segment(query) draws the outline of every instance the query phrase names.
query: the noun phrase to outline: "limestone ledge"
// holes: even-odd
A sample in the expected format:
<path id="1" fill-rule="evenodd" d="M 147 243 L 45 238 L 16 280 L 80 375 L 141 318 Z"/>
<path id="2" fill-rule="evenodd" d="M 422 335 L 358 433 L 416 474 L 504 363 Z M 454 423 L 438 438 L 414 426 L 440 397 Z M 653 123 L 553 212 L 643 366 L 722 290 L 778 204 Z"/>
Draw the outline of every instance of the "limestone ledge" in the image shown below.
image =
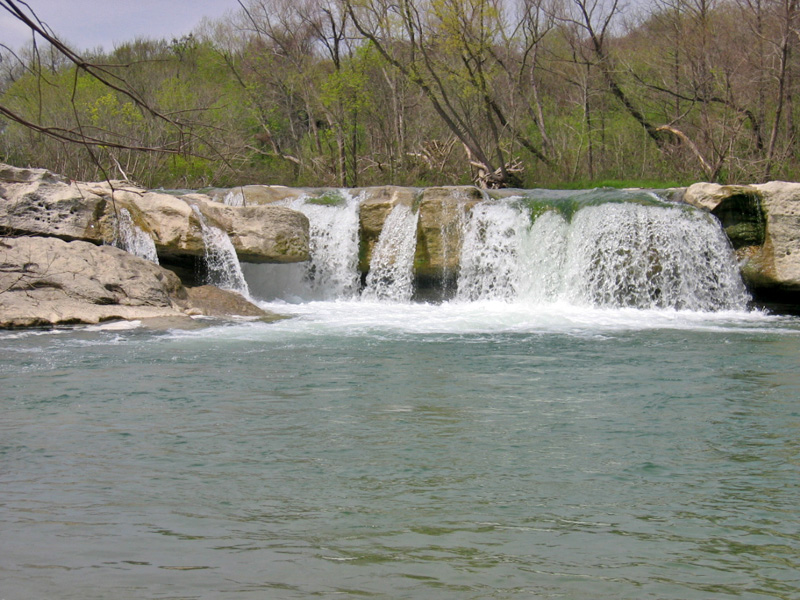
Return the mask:
<path id="1" fill-rule="evenodd" d="M 0 164 L 0 233 L 5 235 L 46 236 L 68 241 L 79 240 L 101 245 L 114 239 L 118 211 L 128 209 L 135 224 L 153 238 L 159 259 L 176 269 L 204 253 L 201 227 L 193 207 L 197 207 L 207 223 L 228 233 L 241 261 L 283 263 L 309 260 L 309 220 L 300 212 L 289 208 L 303 202 L 334 205 L 347 201 L 346 194 L 359 201 L 360 229 L 359 268 L 362 273 L 368 272 L 372 252 L 390 211 L 399 204 L 413 206 L 419 213 L 414 269 L 418 282 L 433 286 L 457 274 L 462 218 L 474 205 L 487 199 L 484 191 L 471 186 L 420 188 L 384 186 L 346 190 L 258 185 L 195 191 L 145 190 L 121 181 L 86 183 L 71 181 L 42 169 L 20 169 Z M 672 198 L 709 212 L 718 218 L 739 258 L 746 284 L 758 295 L 789 294 L 795 299 L 800 292 L 800 183 L 774 182 L 756 185 L 723 185 L 703 183 L 672 191 Z M 95 309 L 99 320 L 107 318 L 108 309 Z M 514 195 L 515 190 L 493 191 L 493 195 Z"/>
<path id="2" fill-rule="evenodd" d="M 108 321 L 170 318 L 176 324 L 193 316 L 240 315 L 270 320 L 280 317 L 262 310 L 235 293 L 214 288 L 210 291 L 202 288 L 186 289 L 174 273 L 151 262 L 111 246 L 101 246 L 81 241 L 66 242 L 54 237 L 21 236 L 0 238 L 0 328 L 44 327 L 77 324 L 95 324 Z"/>

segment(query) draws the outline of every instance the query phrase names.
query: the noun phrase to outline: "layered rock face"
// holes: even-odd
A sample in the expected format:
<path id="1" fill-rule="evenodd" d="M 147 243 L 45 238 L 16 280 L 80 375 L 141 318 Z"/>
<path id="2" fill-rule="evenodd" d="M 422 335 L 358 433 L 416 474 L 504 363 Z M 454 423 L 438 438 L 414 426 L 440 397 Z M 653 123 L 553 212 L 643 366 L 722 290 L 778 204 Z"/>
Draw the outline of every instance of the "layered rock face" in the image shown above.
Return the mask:
<path id="1" fill-rule="evenodd" d="M 272 319 L 277 317 L 253 305 L 234 292 L 206 287 L 187 289 L 173 272 L 112 246 L 99 246 L 83 241 L 66 242 L 57 238 L 22 236 L 0 238 L 0 328 L 11 328 L 76 324 L 92 324 L 113 320 L 129 320 L 169 318 L 178 323 L 192 315 L 240 315 Z"/>
<path id="2" fill-rule="evenodd" d="M 229 207 L 201 194 L 172 195 L 140 189 L 121 182 L 87 183 L 72 182 L 42 169 L 21 169 L 0 164 L 0 327 L 48 326 L 77 323 L 96 323 L 115 319 L 186 318 L 190 315 L 245 315 L 267 319 L 272 316 L 235 293 L 223 290 L 199 288 L 187 290 L 173 271 L 109 245 L 118 238 L 123 210 L 145 238 L 152 241 L 159 261 L 181 263 L 206 254 L 200 220 L 227 233 L 240 259 L 252 262 L 294 262 L 308 260 L 308 218 L 283 206 Z"/>
<path id="3" fill-rule="evenodd" d="M 468 210 L 484 199 L 483 192 L 477 188 L 470 186 L 440 187 L 424 189 L 419 205 L 418 240 L 415 258 L 415 271 L 418 277 L 424 280 L 445 280 L 452 279 L 458 271 L 462 239 L 462 223 Z"/>
<path id="4" fill-rule="evenodd" d="M 215 201 L 203 194 L 174 195 L 137 188 L 123 182 L 84 183 L 66 181 L 44 170 L 17 169 L 5 166 L 0 171 L 0 226 L 5 234 L 54 236 L 67 241 L 80 240 L 99 244 L 112 242 L 115 238 L 119 212 L 124 209 L 129 212 L 134 223 L 153 239 L 159 257 L 168 261 L 203 255 L 205 249 L 200 224 L 192 206 L 197 206 L 209 225 L 220 229 L 228 234 L 240 259 L 249 262 L 300 262 L 308 259 L 308 222 L 305 216 L 280 205 L 233 207 Z"/>
<path id="5" fill-rule="evenodd" d="M 96 323 L 113 319 L 134 319 L 184 315 L 189 306 L 186 292 L 177 276 L 153 263 L 111 246 L 99 246 L 83 241 L 66 242 L 56 238 L 22 236 L 5 238 L 0 241 L 0 327 L 17 327 L 82 323 Z"/>
<path id="6" fill-rule="evenodd" d="M 709 211 L 719 218 L 742 264 L 742 273 L 748 286 L 758 295 L 800 294 L 800 183 L 771 182 L 766 184 L 729 186 L 699 182 L 687 188 L 683 196 L 685 202 Z"/>

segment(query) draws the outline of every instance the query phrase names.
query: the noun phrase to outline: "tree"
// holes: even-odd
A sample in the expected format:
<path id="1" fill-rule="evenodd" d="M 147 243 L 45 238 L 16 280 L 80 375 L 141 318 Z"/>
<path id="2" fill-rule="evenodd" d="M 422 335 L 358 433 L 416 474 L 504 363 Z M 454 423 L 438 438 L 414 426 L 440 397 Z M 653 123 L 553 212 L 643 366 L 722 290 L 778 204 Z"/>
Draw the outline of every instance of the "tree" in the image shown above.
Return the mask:
<path id="1" fill-rule="evenodd" d="M 102 64 L 78 53 L 66 45 L 43 23 L 26 3 L 13 0 L 0 0 L 0 8 L 30 29 L 32 36 L 32 48 L 27 61 L 6 47 L 6 58 L 15 57 L 25 74 L 7 89 L 0 104 L 0 117 L 35 134 L 63 144 L 82 148 L 105 177 L 114 169 L 122 176 L 128 178 L 114 151 L 133 151 L 185 156 L 191 153 L 190 145 L 202 140 L 206 150 L 214 151 L 212 145 L 203 139 L 205 132 L 191 113 L 167 113 L 146 98 L 144 91 L 134 86 L 124 75 L 129 65 Z M 150 141 L 139 134 L 142 128 L 127 128 L 127 118 L 161 124 L 169 134 Z M 55 90 L 60 97 L 62 107 L 64 96 L 68 97 L 67 110 L 49 112 L 45 111 L 46 97 Z M 115 116 L 113 111 L 124 111 L 123 128 L 107 125 L 100 112 Z M 87 111 L 85 90 L 93 87 L 101 92 L 93 109 Z M 15 93 L 13 86 L 28 87 L 23 94 Z M 20 102 L 34 103 L 25 110 Z"/>
<path id="2" fill-rule="evenodd" d="M 502 62 L 508 55 L 508 46 L 501 53 L 502 41 L 511 39 L 504 30 L 503 4 L 496 0 L 403 0 L 397 3 L 386 0 L 346 0 L 344 4 L 356 28 L 390 64 L 421 90 L 440 119 L 464 147 L 470 164 L 478 168 L 478 183 L 487 186 L 503 186 L 519 182 L 514 175 L 514 163 L 508 151 L 511 144 L 523 147 L 544 163 L 552 162 L 545 153 L 510 116 L 501 98 L 501 89 L 496 84 L 500 73 L 513 67 L 511 61 Z"/>

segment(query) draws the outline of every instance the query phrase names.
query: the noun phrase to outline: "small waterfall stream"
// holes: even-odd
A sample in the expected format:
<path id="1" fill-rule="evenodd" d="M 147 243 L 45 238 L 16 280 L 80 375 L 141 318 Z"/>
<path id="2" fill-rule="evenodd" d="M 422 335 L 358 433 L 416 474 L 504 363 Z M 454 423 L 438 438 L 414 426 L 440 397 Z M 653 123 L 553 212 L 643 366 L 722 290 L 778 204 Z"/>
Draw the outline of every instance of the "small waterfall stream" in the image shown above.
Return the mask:
<path id="1" fill-rule="evenodd" d="M 490 201 L 476 205 L 469 216 L 463 234 L 460 262 L 460 270 L 456 298 L 461 301 L 471 301 L 483 299 L 498 299 L 511 300 L 517 297 L 520 284 L 521 269 L 524 259 L 521 255 L 521 247 L 522 237 L 530 222 L 527 211 L 518 209 L 510 204 Z"/>
<path id="2" fill-rule="evenodd" d="M 306 289 L 306 294 L 318 299 L 347 299 L 357 293 L 359 285 L 359 277 L 357 269 L 358 249 L 358 228 L 359 200 L 345 190 L 340 190 L 336 196 L 318 199 L 303 197 L 293 201 L 288 206 L 306 215 L 309 219 L 310 231 L 310 253 L 312 258 L 306 266 L 303 278 L 303 284 Z"/>
<path id="3" fill-rule="evenodd" d="M 125 208 L 121 208 L 118 212 L 118 217 L 116 221 L 115 234 L 115 238 L 111 244 L 115 246 L 137 256 L 153 262 L 159 264 L 155 243 L 149 235 L 135 224 L 129 211 Z"/>
<path id="4" fill-rule="evenodd" d="M 241 207 L 245 206 L 245 201 L 244 194 L 241 188 L 235 188 L 228 191 L 223 198 L 223 203 L 226 205 L 236 207 Z"/>
<path id="5" fill-rule="evenodd" d="M 351 195 L 347 190 L 338 190 L 319 197 L 303 196 L 283 204 L 304 214 L 309 220 L 309 247 L 311 258 L 308 262 L 289 265 L 244 265 L 244 271 L 255 292 L 262 298 L 298 301 L 351 299 L 357 295 L 360 287 L 360 276 L 358 272 L 359 218 L 360 199 Z"/>
<path id="6" fill-rule="evenodd" d="M 233 245 L 227 233 L 215 227 L 208 225 L 204 217 L 197 206 L 193 204 L 192 209 L 200 224 L 205 250 L 206 282 L 217 287 L 237 292 L 246 298 L 250 298 L 250 292 Z"/>
<path id="7" fill-rule="evenodd" d="M 416 235 L 418 216 L 409 206 L 398 204 L 392 210 L 387 218 L 373 252 L 365 287 L 361 298 L 397 302 L 409 302 L 413 294 L 413 265 L 416 242 Z"/>

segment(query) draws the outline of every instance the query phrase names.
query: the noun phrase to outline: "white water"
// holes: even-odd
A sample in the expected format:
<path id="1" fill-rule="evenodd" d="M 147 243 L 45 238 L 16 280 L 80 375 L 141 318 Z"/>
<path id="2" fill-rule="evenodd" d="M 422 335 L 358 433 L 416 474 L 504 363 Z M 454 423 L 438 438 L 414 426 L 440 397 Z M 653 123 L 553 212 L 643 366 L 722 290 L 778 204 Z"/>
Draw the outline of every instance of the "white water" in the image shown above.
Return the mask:
<path id="1" fill-rule="evenodd" d="M 116 223 L 115 240 L 114 238 L 113 245 L 132 254 L 158 264 L 159 262 L 154 241 L 150 236 L 133 222 L 130 212 L 125 207 L 119 210 Z"/>
<path id="2" fill-rule="evenodd" d="M 705 213 L 677 206 L 657 206 L 614 202 L 580 208 L 569 222 L 556 211 L 546 211 L 533 221 L 519 199 L 480 202 L 461 220 L 462 241 L 455 302 L 462 304 L 483 301 L 515 303 L 540 312 L 545 305 L 580 308 L 709 311 L 745 311 L 749 300 L 730 246 L 717 222 Z M 246 265 L 244 270 L 257 299 L 302 302 L 321 300 L 346 300 L 410 302 L 414 292 L 412 270 L 417 217 L 410 209 L 397 207 L 390 215 L 373 253 L 373 260 L 363 293 L 359 291 L 358 258 L 358 200 L 343 192 L 344 201 L 335 206 L 309 203 L 305 197 L 288 204 L 306 214 L 311 222 L 311 262 L 294 265 Z"/>
<path id="3" fill-rule="evenodd" d="M 526 259 L 522 254 L 522 240 L 530 221 L 527 211 L 521 211 L 507 203 L 495 202 L 485 202 L 475 206 L 470 213 L 464 231 L 460 259 L 460 272 L 458 280 L 457 298 L 462 301 L 472 301 L 484 299 L 501 299 L 512 300 L 518 297 L 522 267 Z"/>
<path id="4" fill-rule="evenodd" d="M 757 311 L 722 311 L 710 312 L 679 310 L 620 308 L 597 308 L 572 305 L 564 302 L 543 304 L 485 300 L 470 302 L 450 301 L 439 304 L 375 302 L 354 299 L 349 301 L 324 302 L 318 301 L 296 304 L 281 302 L 258 303 L 266 309 L 295 318 L 263 325 L 247 323 L 221 331 L 207 332 L 203 330 L 175 333 L 180 337 L 196 337 L 228 335 L 236 339 L 258 339 L 266 333 L 290 344 L 295 340 L 305 340 L 332 335 L 345 336 L 394 336 L 398 338 L 442 340 L 441 336 L 455 340 L 467 335 L 540 335 L 555 334 L 594 339 L 631 331 L 655 330 L 702 331 L 725 333 L 766 331 L 796 335 L 800 330 L 790 317 L 780 317 Z"/>
<path id="5" fill-rule="evenodd" d="M 586 207 L 577 212 L 570 224 L 556 212 L 545 212 L 529 227 L 527 212 L 508 203 L 485 203 L 473 209 L 465 231 L 458 284 L 458 299 L 465 301 L 488 299 L 535 303 L 562 302 L 578 306 L 682 309 L 703 311 L 744 309 L 749 300 L 730 246 L 718 224 L 702 212 L 673 207 L 644 206 L 632 203 L 611 203 Z"/>
<path id="6" fill-rule="evenodd" d="M 205 250 L 206 283 L 225 289 L 237 292 L 246 298 L 250 298 L 250 292 L 233 245 L 227 233 L 215 227 L 208 225 L 204 217 L 197 206 L 193 204 L 192 208 L 200 224 Z"/>
<path id="7" fill-rule="evenodd" d="M 245 202 L 244 195 L 240 187 L 237 189 L 232 189 L 227 192 L 223 199 L 223 203 L 226 205 L 236 207 L 241 207 L 245 206 Z"/>
<path id="8" fill-rule="evenodd" d="M 352 196 L 347 190 L 340 190 L 342 202 L 336 205 L 314 203 L 313 199 L 304 196 L 285 203 L 288 207 L 303 213 L 309 220 L 309 245 L 311 261 L 289 265 L 245 265 L 244 270 L 256 296 L 267 299 L 289 299 L 294 301 L 350 299 L 359 293 L 360 277 L 358 272 L 359 214 L 360 199 Z"/>
<path id="9" fill-rule="evenodd" d="M 566 251 L 563 295 L 574 303 L 596 306 L 630 306 L 638 308 L 669 308 L 704 311 L 745 308 L 749 299 L 728 241 L 718 224 L 701 212 L 670 208 L 642 206 L 634 204 L 608 204 L 586 208 L 576 214 L 570 229 Z"/>
<path id="10" fill-rule="evenodd" d="M 409 302 L 413 294 L 413 267 L 416 244 L 416 235 L 418 219 L 418 212 L 414 212 L 409 206 L 397 204 L 388 215 L 372 253 L 370 268 L 362 298 L 395 302 Z"/>

